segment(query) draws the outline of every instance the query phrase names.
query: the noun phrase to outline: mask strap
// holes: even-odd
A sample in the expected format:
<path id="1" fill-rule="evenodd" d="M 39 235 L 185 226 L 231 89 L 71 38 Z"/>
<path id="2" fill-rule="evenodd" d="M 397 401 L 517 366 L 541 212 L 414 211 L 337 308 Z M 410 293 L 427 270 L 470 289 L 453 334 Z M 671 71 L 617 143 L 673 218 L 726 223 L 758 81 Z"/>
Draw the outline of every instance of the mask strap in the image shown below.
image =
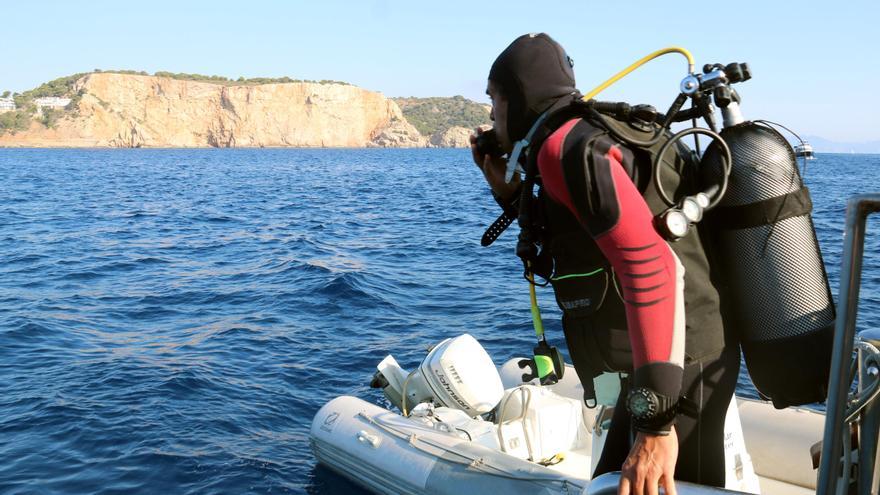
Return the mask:
<path id="1" fill-rule="evenodd" d="M 516 141 L 507 162 L 507 166 L 505 176 L 506 183 L 511 183 L 515 172 L 525 173 L 519 162 L 523 152 L 527 150 L 534 135 L 542 125 L 551 112 L 548 110 L 540 115 L 523 139 Z"/>

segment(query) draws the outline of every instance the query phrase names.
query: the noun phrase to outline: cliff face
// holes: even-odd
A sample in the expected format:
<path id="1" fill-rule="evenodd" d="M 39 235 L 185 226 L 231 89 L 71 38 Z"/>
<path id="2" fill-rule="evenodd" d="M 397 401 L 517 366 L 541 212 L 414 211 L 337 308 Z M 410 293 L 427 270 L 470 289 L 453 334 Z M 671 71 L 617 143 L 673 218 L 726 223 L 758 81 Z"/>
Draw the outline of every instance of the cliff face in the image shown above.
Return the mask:
<path id="1" fill-rule="evenodd" d="M 430 137 L 429 144 L 434 147 L 453 148 L 465 148 L 470 147 L 470 135 L 474 132 L 472 129 L 458 126 L 455 126 L 436 133 Z"/>
<path id="2" fill-rule="evenodd" d="M 51 129 L 35 121 L 28 130 L 0 135 L 0 146 L 93 147 L 250 147 L 274 146 L 297 147 L 356 147 L 373 146 L 424 147 L 429 143 L 404 118 L 397 104 L 378 93 L 342 84 L 295 83 L 231 86 L 150 76 L 96 73 L 85 76 L 77 82 L 75 89 L 83 93 L 76 116 L 63 118 Z"/>

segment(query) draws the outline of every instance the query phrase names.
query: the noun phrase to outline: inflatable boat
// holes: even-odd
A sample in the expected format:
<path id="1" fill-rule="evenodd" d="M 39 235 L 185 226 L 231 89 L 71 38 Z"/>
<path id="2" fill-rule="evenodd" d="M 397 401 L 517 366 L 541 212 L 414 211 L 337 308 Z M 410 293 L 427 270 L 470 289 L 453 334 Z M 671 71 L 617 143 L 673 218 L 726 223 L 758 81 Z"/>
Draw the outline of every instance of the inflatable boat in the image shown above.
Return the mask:
<path id="1" fill-rule="evenodd" d="M 396 412 L 352 396 L 341 396 L 330 401 L 316 414 L 311 427 L 311 446 L 318 460 L 335 472 L 376 493 L 439 494 L 488 493 L 592 493 L 601 486 L 617 486 L 612 476 L 605 476 L 599 485 L 590 479 L 607 431 L 619 385 L 617 374 L 597 378 L 598 406 L 590 409 L 583 403 L 583 388 L 570 366 L 557 384 L 542 386 L 537 380 L 525 381 L 519 358 L 511 359 L 497 369 L 489 355 L 472 336 L 465 334 L 436 344 L 416 370 L 407 373 L 391 355 L 378 364 L 372 385 L 381 388 Z M 730 404 L 725 426 L 726 488 L 744 493 L 815 494 L 816 476 L 810 450 L 821 440 L 824 414 L 803 408 L 774 409 L 770 403 L 740 398 Z"/>

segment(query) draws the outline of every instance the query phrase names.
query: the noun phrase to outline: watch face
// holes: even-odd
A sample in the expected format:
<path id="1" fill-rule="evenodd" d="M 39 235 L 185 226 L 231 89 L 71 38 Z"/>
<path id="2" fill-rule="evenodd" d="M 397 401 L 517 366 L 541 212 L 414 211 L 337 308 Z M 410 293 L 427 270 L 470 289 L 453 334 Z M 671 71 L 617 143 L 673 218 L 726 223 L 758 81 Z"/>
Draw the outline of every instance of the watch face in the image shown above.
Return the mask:
<path id="1" fill-rule="evenodd" d="M 657 397 L 653 393 L 646 389 L 642 388 L 638 388 L 631 391 L 628 398 L 627 406 L 631 414 L 638 419 L 647 419 L 653 417 L 657 411 L 658 403 Z"/>

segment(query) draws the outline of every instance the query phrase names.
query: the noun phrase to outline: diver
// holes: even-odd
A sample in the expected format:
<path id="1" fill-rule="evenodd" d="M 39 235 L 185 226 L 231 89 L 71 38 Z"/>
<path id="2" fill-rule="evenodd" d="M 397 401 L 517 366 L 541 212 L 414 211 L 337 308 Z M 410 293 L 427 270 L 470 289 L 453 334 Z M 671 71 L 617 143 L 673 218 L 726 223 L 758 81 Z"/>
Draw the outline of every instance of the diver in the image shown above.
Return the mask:
<path id="1" fill-rule="evenodd" d="M 645 130 L 621 121 L 597 122 L 584 116 L 544 121 L 543 117 L 568 107 L 582 96 L 576 87 L 572 61 L 560 45 L 545 34 L 528 34 L 515 39 L 495 60 L 489 73 L 487 91 L 492 101 L 492 130 L 478 129 L 471 139 L 472 154 L 499 204 L 509 216 L 518 217 L 525 236 L 524 218 L 538 250 L 529 263 L 534 273 L 550 281 L 563 316 L 563 328 L 570 357 L 583 385 L 602 372 L 625 372 L 610 429 L 594 477 L 607 472 L 622 470 L 619 494 L 657 494 L 659 485 L 675 495 L 674 479 L 721 487 L 725 484 L 723 433 L 726 411 L 735 390 L 740 364 L 739 347 L 725 344 L 718 292 L 710 279 L 709 263 L 698 233 L 669 244 L 656 230 L 653 219 L 665 206 L 650 183 L 652 175 L 651 151 L 626 145 L 614 137 L 621 133 L 644 134 Z M 520 176 L 506 177 L 507 156 L 528 133 L 530 142 L 524 161 L 536 160 L 538 196 L 524 204 Z M 686 173 L 689 156 L 683 149 L 665 156 L 664 184 L 685 189 L 692 178 Z M 486 132 L 493 132 L 499 152 L 488 152 L 476 143 Z"/>

